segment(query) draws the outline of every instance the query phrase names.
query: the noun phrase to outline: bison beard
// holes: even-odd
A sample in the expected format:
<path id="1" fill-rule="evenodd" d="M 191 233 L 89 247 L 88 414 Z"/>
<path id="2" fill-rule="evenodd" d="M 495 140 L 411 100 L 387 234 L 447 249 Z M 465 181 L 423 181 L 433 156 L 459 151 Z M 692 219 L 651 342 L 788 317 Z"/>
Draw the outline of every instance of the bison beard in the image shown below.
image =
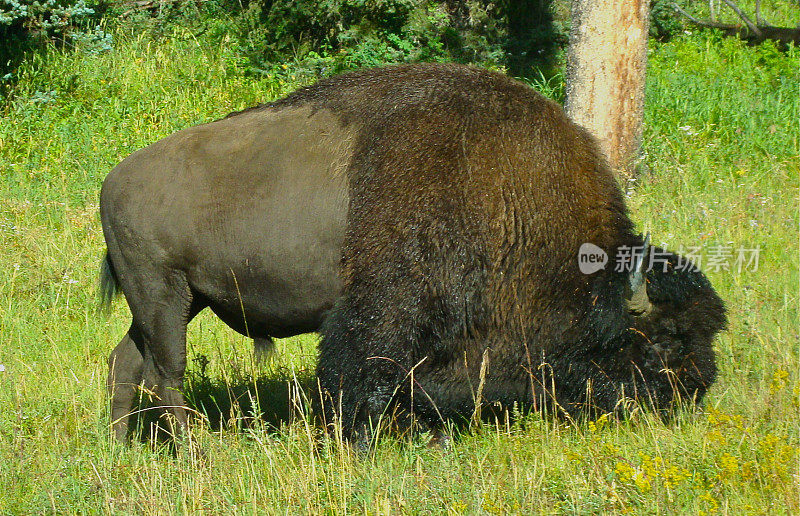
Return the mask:
<path id="1" fill-rule="evenodd" d="M 320 302 L 319 317 L 296 323 L 296 310 L 277 317 L 273 301 L 240 303 L 258 337 L 282 336 L 322 327 L 317 373 L 321 394 L 316 408 L 328 424 L 340 422 L 345 436 L 365 440 L 379 420 L 391 415 L 404 426 L 413 420 L 433 429 L 447 420 L 465 421 L 480 407 L 519 406 L 573 414 L 616 411 L 628 397 L 666 411 L 676 400 L 700 400 L 717 375 L 711 341 L 726 323 L 724 306 L 702 273 L 679 266 L 683 258 L 655 248 L 669 260 L 635 279 L 640 270 L 615 272 L 613 264 L 589 276 L 579 271 L 577 257 L 581 243 L 592 242 L 613 258 L 623 246 L 643 246 L 642 238 L 634 234 L 620 191 L 593 138 L 566 118 L 560 107 L 524 85 L 499 74 L 463 66 L 422 64 L 364 70 L 335 77 L 298 91 L 282 100 L 238 113 L 205 127 L 236 128 L 271 123 L 277 116 L 307 124 L 297 139 L 319 128 L 323 135 L 338 134 L 340 142 L 327 159 L 343 159 L 342 197 L 347 199 L 337 250 L 338 283 L 329 291 L 332 305 Z M 147 311 L 131 306 L 135 323 L 112 356 L 109 384 L 117 417 L 131 398 L 115 377 L 137 384 L 150 370 L 149 383 L 163 385 L 171 405 L 183 404 L 174 394 L 185 368 L 185 324 L 206 305 L 239 331 L 236 296 L 205 280 L 217 269 L 183 258 L 165 260 L 165 291 L 176 290 L 183 308 L 173 327 L 146 325 Z M 141 265 L 123 251 L 132 225 L 121 230 L 119 201 L 105 185 L 101 204 L 111 272 L 124 269 L 120 283 L 130 305 L 137 305 L 134 276 L 147 272 L 153 261 L 152 255 Z M 288 259 L 281 269 L 251 271 L 252 282 L 266 294 L 278 282 L 287 293 L 300 288 L 275 276 L 297 276 L 298 266 Z M 160 254 L 187 252 L 171 241 L 158 247 Z M 319 163 L 317 158 L 297 157 L 298 162 Z M 323 260 L 309 259 L 303 273 Z M 243 251 L 229 262 L 241 261 L 248 255 Z M 185 425 L 185 414 L 177 413 L 178 422 Z M 631 307 L 634 299 L 647 309 Z"/>

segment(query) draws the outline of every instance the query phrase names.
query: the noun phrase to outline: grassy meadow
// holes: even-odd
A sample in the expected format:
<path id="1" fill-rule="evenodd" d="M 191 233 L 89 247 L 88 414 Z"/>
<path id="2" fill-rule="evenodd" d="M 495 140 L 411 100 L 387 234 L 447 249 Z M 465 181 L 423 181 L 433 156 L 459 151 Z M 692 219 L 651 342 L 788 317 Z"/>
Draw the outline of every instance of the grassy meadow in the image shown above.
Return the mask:
<path id="1" fill-rule="evenodd" d="M 112 50 L 52 48 L 25 61 L 0 106 L 0 486 L 0 514 L 59 513 L 169 514 L 173 513 L 568 514 L 788 514 L 800 512 L 798 485 L 798 339 L 798 188 L 800 184 L 799 49 L 780 50 L 770 43 L 753 47 L 709 33 L 689 34 L 651 46 L 646 109 L 645 162 L 649 171 L 628 187 L 630 212 L 638 227 L 672 250 L 696 248 L 708 277 L 729 307 L 730 325 L 716 343 L 720 373 L 702 408 L 668 425 L 641 411 L 625 422 L 600 420 L 578 424 L 532 415 L 510 426 L 484 424 L 470 430 L 447 452 L 425 447 L 422 441 L 381 440 L 372 456 L 362 458 L 322 442 L 295 407 L 298 386 L 309 383 L 315 364 L 315 336 L 280 340 L 275 357 L 266 366 L 254 363 L 251 344 L 205 312 L 190 325 L 187 394 L 200 416 L 193 432 L 206 453 L 203 460 L 142 441 L 123 448 L 110 441 L 105 389 L 106 357 L 127 329 L 130 315 L 120 299 L 107 317 L 96 313 L 98 267 L 104 248 L 97 207 L 100 184 L 110 169 L 128 154 L 172 132 L 284 94 L 300 84 L 292 75 L 253 77 L 243 75 L 241 59 L 223 39 L 214 44 L 177 29 L 157 38 L 145 32 L 114 31 Z M 557 78 L 535 86 L 551 94 L 560 90 Z M 751 259 L 758 248 L 758 263 L 736 263 L 740 249 Z"/>

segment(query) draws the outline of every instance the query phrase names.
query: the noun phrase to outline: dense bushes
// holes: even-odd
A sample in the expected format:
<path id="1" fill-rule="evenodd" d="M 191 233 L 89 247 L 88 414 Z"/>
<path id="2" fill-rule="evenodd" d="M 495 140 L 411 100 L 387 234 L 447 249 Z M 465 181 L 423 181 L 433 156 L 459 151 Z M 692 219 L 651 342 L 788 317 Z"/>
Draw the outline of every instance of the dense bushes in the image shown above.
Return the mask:
<path id="1" fill-rule="evenodd" d="M 491 68 L 504 68 L 514 76 L 548 78 L 556 75 L 563 62 L 558 56 L 569 40 L 570 0 L 175 0 L 132 3 L 128 0 L 0 0 L 0 78 L 10 70 L 25 50 L 49 41 L 67 42 L 99 51 L 110 48 L 109 35 L 95 27 L 102 12 L 108 25 L 119 24 L 125 31 L 133 33 L 147 32 L 156 39 L 174 36 L 176 30 L 190 38 L 203 33 L 205 41 L 214 41 L 238 56 L 243 69 L 253 74 L 283 77 L 328 75 L 349 69 L 395 62 L 448 61 L 472 63 Z M 673 0 L 651 0 L 650 36 L 665 41 L 684 30 L 684 21 L 676 15 Z M 676 0 L 680 5 L 698 7 L 700 0 Z"/>
<path id="2" fill-rule="evenodd" d="M 517 76 L 540 75 L 540 70 L 549 77 L 557 64 L 559 51 L 567 44 L 570 3 L 566 0 L 206 0 L 176 0 L 139 6 L 116 0 L 0 0 L 0 73 L 5 74 L 24 51 L 47 41 L 90 43 L 99 48 L 107 48 L 110 43 L 105 34 L 94 31 L 87 20 L 108 9 L 108 21 L 116 20 L 129 30 L 147 29 L 157 36 L 171 33 L 171 27 L 179 27 L 191 33 L 209 32 L 241 55 L 251 73 L 274 75 L 327 75 L 349 69 L 395 62 L 450 61 L 473 63 L 492 68 L 505 68 Z M 667 0 L 653 0 L 653 29 L 660 37 L 678 29 Z"/>
<path id="3" fill-rule="evenodd" d="M 453 61 L 477 63 L 490 67 L 515 66 L 524 67 L 534 60 L 542 61 L 551 56 L 555 48 L 566 39 L 551 31 L 550 0 L 514 1 L 507 0 L 496 2 L 481 0 L 463 2 L 451 0 L 426 1 L 418 0 L 252 0 L 243 12 L 239 26 L 239 35 L 244 52 L 262 69 L 278 72 L 283 61 L 289 59 L 300 62 L 300 71 L 326 72 L 391 62 L 432 61 Z M 530 52 L 532 43 L 539 47 Z"/>
<path id="4" fill-rule="evenodd" d="M 539 75 L 539 70 L 550 76 L 557 64 L 559 52 L 568 42 L 570 1 L 565 0 L 245 0 L 206 0 L 202 9 L 228 13 L 232 23 L 225 35 L 235 35 L 241 53 L 249 59 L 252 71 L 280 75 L 287 72 L 284 65 L 291 61 L 290 74 L 326 75 L 347 69 L 396 62 L 432 61 L 451 61 L 473 63 L 492 68 L 504 67 L 516 76 Z M 652 34 L 666 39 L 683 28 L 676 16 L 670 0 L 652 0 Z M 196 5 L 188 0 L 187 8 Z"/>
<path id="5" fill-rule="evenodd" d="M 676 1 L 671 0 L 651 0 L 650 5 L 650 24 L 649 33 L 650 37 L 662 41 L 667 40 L 683 30 L 683 21 L 678 16 L 675 10 Z M 685 4 L 687 0 L 679 0 L 676 3 Z"/>
<path id="6" fill-rule="evenodd" d="M 96 4 L 86 0 L 0 0 L 0 61 L 0 73 L 5 74 L 21 56 L 24 51 L 52 39 L 63 40 L 76 24 L 97 13 Z"/>

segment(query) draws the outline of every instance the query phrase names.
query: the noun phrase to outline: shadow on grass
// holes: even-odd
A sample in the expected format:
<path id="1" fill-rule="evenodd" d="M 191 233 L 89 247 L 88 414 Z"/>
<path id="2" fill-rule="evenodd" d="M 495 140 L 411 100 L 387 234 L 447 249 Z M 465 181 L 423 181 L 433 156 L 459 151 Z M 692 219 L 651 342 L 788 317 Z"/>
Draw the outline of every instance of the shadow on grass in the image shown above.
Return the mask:
<path id="1" fill-rule="evenodd" d="M 195 420 L 200 419 L 213 431 L 245 431 L 251 428 L 260 428 L 276 433 L 299 418 L 308 417 L 311 401 L 310 395 L 315 383 L 315 376 L 310 373 L 295 378 L 287 371 L 268 371 L 258 377 L 228 378 L 212 378 L 204 374 L 191 373 L 187 374 L 184 391 L 187 406 L 194 415 Z M 168 442 L 170 438 L 163 418 L 159 419 L 161 411 L 154 408 L 152 403 L 144 397 L 131 417 L 131 426 L 134 438 L 144 441 Z"/>

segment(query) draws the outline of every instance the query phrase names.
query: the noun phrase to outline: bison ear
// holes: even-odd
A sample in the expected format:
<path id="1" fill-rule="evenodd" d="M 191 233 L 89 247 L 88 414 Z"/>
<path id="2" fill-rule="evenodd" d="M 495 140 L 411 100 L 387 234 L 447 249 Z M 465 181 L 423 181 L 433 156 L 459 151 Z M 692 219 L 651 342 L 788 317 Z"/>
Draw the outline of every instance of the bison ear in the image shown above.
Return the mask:
<path id="1" fill-rule="evenodd" d="M 632 268 L 629 274 L 629 279 L 626 291 L 626 302 L 628 310 L 633 316 L 642 316 L 646 315 L 651 311 L 652 305 L 647 294 L 646 269 L 647 258 L 650 253 L 650 234 L 648 233 L 645 238 L 641 253 L 634 253 Z"/>

